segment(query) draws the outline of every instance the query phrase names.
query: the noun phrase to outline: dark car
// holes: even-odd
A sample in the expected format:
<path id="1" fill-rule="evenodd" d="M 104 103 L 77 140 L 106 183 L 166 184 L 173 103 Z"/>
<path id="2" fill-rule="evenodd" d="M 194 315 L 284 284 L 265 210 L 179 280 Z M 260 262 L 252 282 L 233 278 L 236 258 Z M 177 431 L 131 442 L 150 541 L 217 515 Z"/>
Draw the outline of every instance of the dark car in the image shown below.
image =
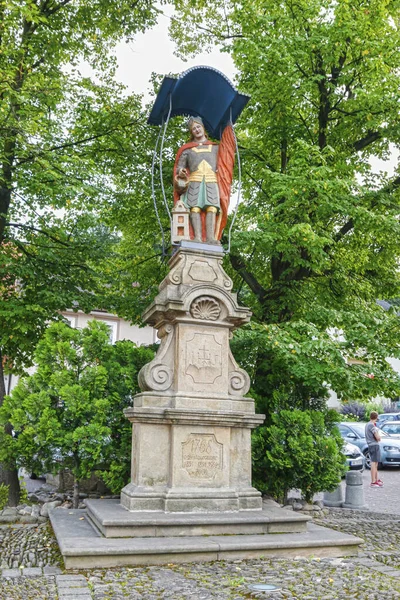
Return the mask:
<path id="1" fill-rule="evenodd" d="M 341 422 L 338 426 L 341 435 L 345 441 L 353 444 L 359 447 L 366 460 L 366 467 L 370 469 L 370 459 L 368 447 L 365 437 L 365 423 L 357 422 Z M 383 431 L 379 430 L 381 441 L 379 442 L 380 450 L 380 459 L 379 468 L 390 466 L 400 466 L 400 440 L 392 437 Z"/>

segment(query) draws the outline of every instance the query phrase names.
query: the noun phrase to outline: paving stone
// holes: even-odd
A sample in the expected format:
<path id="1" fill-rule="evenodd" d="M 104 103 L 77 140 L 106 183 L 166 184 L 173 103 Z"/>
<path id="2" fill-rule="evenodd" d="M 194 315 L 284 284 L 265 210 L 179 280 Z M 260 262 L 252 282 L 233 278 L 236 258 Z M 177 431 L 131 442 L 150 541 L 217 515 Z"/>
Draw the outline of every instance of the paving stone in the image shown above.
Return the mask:
<path id="1" fill-rule="evenodd" d="M 52 566 L 46 566 L 44 567 L 43 568 L 43 573 L 47 575 L 55 575 L 62 574 L 62 570 L 58 567 Z"/>
<path id="2" fill-rule="evenodd" d="M 12 568 L 14 569 L 3 569 L 2 574 L 3 577 L 12 577 L 10 578 L 20 577 L 21 575 L 21 570 L 16 568 Z"/>
<path id="3" fill-rule="evenodd" d="M 91 598 L 91 594 L 89 589 L 87 588 L 83 589 L 75 588 L 68 588 L 62 589 L 58 589 L 60 597 L 61 596 L 63 596 L 69 600 L 75 600 L 75 598 L 79 599 L 80 600 L 84 597 L 89 595 Z"/>
<path id="4" fill-rule="evenodd" d="M 74 596 L 74 597 L 67 595 L 62 594 L 58 595 L 58 600 L 92 600 L 92 596 L 90 592 L 88 592 L 87 595 Z M 112 599 L 115 600 L 117 599 Z"/>
<path id="5" fill-rule="evenodd" d="M 65 599 L 66 600 L 86 600 L 86 598 L 91 598 L 92 596 L 91 592 L 88 588 L 85 590 L 79 590 L 75 591 L 73 590 L 69 591 L 65 590 L 58 590 L 59 597 L 62 598 L 61 597 Z"/>
<path id="6" fill-rule="evenodd" d="M 86 578 L 82 575 L 64 574 L 60 574 L 62 575 L 57 575 L 56 578 L 57 583 L 61 582 L 68 581 L 74 582 L 79 581 L 87 582 Z"/>
<path id="7" fill-rule="evenodd" d="M 26 577 L 28 576 L 30 577 L 34 576 L 34 577 L 38 576 L 42 576 L 43 572 L 42 568 L 37 567 L 33 567 L 31 568 L 27 568 L 21 569 L 21 574 Z"/>
<path id="8" fill-rule="evenodd" d="M 82 580 L 72 581 L 58 581 L 57 584 L 59 589 L 65 589 L 69 588 L 73 589 L 86 588 L 87 586 L 87 582 L 84 578 L 83 582 Z"/>
<path id="9" fill-rule="evenodd" d="M 7 515 L 0 515 L 0 524 L 11 523 L 15 523 L 16 519 L 17 521 L 17 516 Z"/>

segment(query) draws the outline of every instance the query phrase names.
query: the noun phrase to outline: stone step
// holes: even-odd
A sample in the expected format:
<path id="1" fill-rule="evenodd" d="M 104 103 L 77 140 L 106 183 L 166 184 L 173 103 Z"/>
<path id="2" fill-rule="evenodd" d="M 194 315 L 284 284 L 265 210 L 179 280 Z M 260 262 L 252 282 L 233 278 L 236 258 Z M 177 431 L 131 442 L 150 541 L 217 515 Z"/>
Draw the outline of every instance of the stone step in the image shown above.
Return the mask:
<path id="1" fill-rule="evenodd" d="M 105 538 L 91 525 L 84 510 L 69 511 L 64 509 L 56 509 L 50 513 L 51 522 L 65 563 L 65 569 L 98 568 L 125 566 L 154 565 L 176 563 L 246 559 L 269 557 L 309 556 L 318 557 L 335 557 L 356 555 L 362 540 L 353 536 L 341 533 L 310 523 L 307 531 L 300 533 L 265 534 L 255 535 L 228 535 L 172 537 L 120 538 Z"/>
<path id="2" fill-rule="evenodd" d="M 131 512 L 122 507 L 119 500 L 103 500 L 86 500 L 87 516 L 105 537 L 109 538 L 152 537 L 168 537 L 210 535 L 234 535 L 275 533 L 299 533 L 307 531 L 307 523 L 311 517 L 280 508 L 275 502 L 263 503 L 263 510 L 257 511 L 252 511 L 204 513 L 168 513 L 152 511 Z"/>

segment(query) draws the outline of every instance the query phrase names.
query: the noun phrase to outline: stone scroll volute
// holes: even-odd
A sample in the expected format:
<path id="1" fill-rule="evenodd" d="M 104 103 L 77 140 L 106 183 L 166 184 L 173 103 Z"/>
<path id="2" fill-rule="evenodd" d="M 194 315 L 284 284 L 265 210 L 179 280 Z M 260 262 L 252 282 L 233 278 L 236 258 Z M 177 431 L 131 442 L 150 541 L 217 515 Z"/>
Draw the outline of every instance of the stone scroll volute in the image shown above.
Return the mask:
<path id="1" fill-rule="evenodd" d="M 240 368 L 236 362 L 230 349 L 229 352 L 229 372 L 228 376 L 229 382 L 229 394 L 235 396 L 243 396 L 249 391 L 251 383 L 250 378 L 248 374 L 245 370 Z"/>
<path id="2" fill-rule="evenodd" d="M 173 367 L 172 356 L 173 352 L 172 343 L 174 335 L 174 329 L 172 325 L 167 324 L 158 331 L 158 336 L 161 340 L 160 347 L 154 359 L 150 362 L 143 366 L 139 373 L 138 379 L 139 385 L 142 391 L 167 391 L 173 385 Z"/>

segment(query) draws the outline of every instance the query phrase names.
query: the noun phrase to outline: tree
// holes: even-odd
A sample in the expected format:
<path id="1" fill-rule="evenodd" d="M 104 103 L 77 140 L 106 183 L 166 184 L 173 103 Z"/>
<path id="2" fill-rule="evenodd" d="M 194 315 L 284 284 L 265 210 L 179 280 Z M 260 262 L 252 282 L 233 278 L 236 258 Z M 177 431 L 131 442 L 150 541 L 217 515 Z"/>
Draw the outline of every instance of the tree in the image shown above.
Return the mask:
<path id="1" fill-rule="evenodd" d="M 398 144 L 399 128 L 398 114 L 399 56 L 398 2 L 355 2 L 320 0 L 276 3 L 265 0 L 258 2 L 216 3 L 210 12 L 203 2 L 191 2 L 191 21 L 209 31 L 209 39 L 221 43 L 232 55 L 238 70 L 238 85 L 251 96 L 248 109 L 241 119 L 240 141 L 242 146 L 244 201 L 234 239 L 230 262 L 242 300 L 254 309 L 254 331 L 272 340 L 269 352 L 273 359 L 278 353 L 290 372 L 305 360 L 314 361 L 314 367 L 307 363 L 307 372 L 321 371 L 315 379 L 326 387 L 329 382 L 342 397 L 362 397 L 380 394 L 393 395 L 398 388 L 398 382 L 386 361 L 387 356 L 399 356 L 398 336 L 399 322 L 394 311 L 385 311 L 375 302 L 379 298 L 393 299 L 398 293 L 399 176 L 388 177 L 384 171 L 375 172 L 370 165 L 374 157 L 388 158 L 391 145 Z M 184 28 L 189 8 L 183 3 L 173 26 L 175 36 L 183 51 L 197 49 L 198 41 Z M 359 364 L 349 368 L 345 357 L 359 358 Z M 282 357 L 281 343 L 288 352 Z M 375 378 L 364 377 L 372 372 Z M 336 337 L 327 332 L 337 331 Z"/>
<path id="2" fill-rule="evenodd" d="M 385 310 L 375 301 L 399 296 L 399 167 L 393 177 L 371 166 L 376 158 L 388 160 L 399 139 L 398 94 L 400 79 L 398 0 L 378 1 L 310 0 L 244 0 L 240 3 L 217 1 L 210 5 L 201 0 L 179 1 L 171 32 L 182 55 L 199 51 L 207 42 L 219 44 L 225 52 L 230 52 L 236 65 L 238 88 L 252 97 L 237 126 L 242 162 L 242 203 L 235 226 L 231 252 L 226 262 L 242 302 L 253 308 L 253 323 L 235 337 L 236 356 L 251 374 L 258 409 L 267 413 L 267 428 L 275 411 L 290 409 L 323 409 L 330 387 L 341 399 L 357 400 L 378 396 L 399 396 L 399 378 L 387 362 L 387 357 L 400 357 L 398 316 L 394 310 Z M 192 35 L 196 28 L 207 35 Z"/>
<path id="3" fill-rule="evenodd" d="M 12 423 L 16 436 L 2 435 L 0 457 L 3 462 L 26 467 L 29 471 L 55 473 L 62 469 L 69 469 L 74 477 L 74 508 L 79 504 L 79 480 L 90 476 L 93 471 L 98 471 L 115 492 L 119 492 L 122 486 L 128 481 L 130 464 L 131 425 L 123 414 L 123 409 L 130 405 L 134 394 L 138 392 L 137 376 L 139 369 L 155 355 L 149 348 L 137 347 L 131 342 L 125 341 L 110 345 L 108 325 L 92 320 L 85 329 L 79 330 L 62 323 L 51 324 L 38 345 L 34 357 L 38 369 L 32 376 L 21 379 L 10 396 L 6 397 L 0 412 L 0 423 Z"/>
<path id="4" fill-rule="evenodd" d="M 113 170 L 121 149 L 120 138 L 135 140 L 144 121 L 139 97 L 127 97 L 124 88 L 114 81 L 115 61 L 111 50 L 122 37 L 128 41 L 138 32 L 155 23 L 157 10 L 150 0 L 121 1 L 99 0 L 88 2 L 84 0 L 4 0 L 0 5 L 0 217 L 0 406 L 5 395 L 3 367 L 16 373 L 29 364 L 33 349 L 49 321 L 58 318 L 58 311 L 72 307 L 88 310 L 101 307 L 105 301 L 104 284 L 110 285 L 110 274 L 100 265 L 118 241 L 99 221 L 119 195 Z M 18 503 L 18 481 L 15 469 L 6 473 L 0 469 L 0 478 L 10 484 L 10 504 Z M 83 61 L 94 77 L 81 76 Z"/>

